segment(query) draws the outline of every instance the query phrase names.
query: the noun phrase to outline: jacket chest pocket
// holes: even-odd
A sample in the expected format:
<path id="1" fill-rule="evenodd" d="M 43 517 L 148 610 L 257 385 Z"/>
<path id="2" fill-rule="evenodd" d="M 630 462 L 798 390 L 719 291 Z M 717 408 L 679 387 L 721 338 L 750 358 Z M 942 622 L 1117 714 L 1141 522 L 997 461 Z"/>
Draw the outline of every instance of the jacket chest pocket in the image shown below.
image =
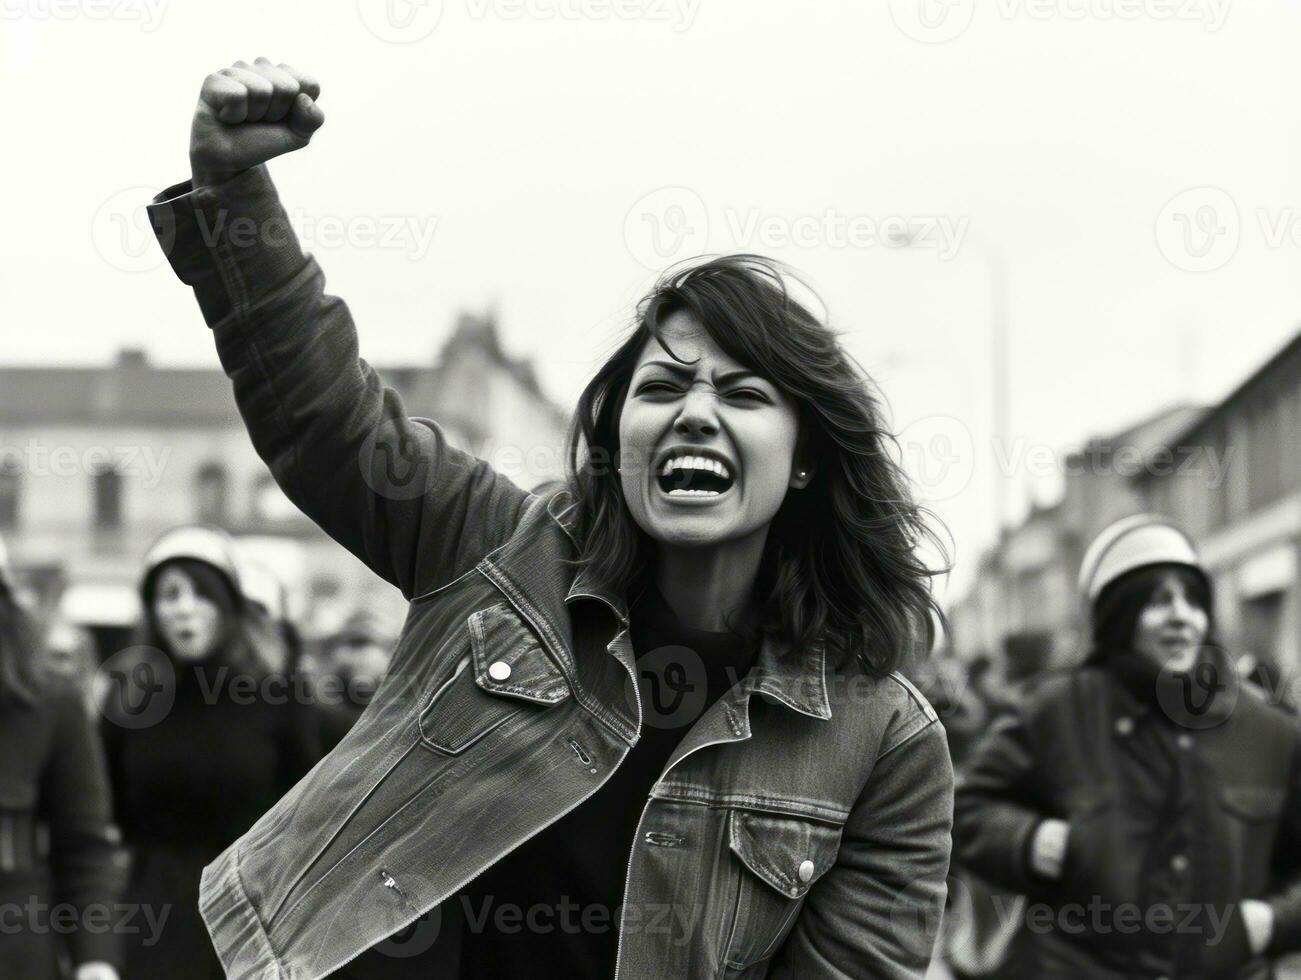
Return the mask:
<path id="1" fill-rule="evenodd" d="M 1267 826 L 1277 821 L 1283 806 L 1285 794 L 1281 788 L 1270 786 L 1241 785 L 1220 787 L 1220 801 L 1222 808 L 1234 817 L 1258 828 L 1263 824 Z"/>
<path id="2" fill-rule="evenodd" d="M 504 724 L 537 713 L 571 695 L 563 673 L 552 660 L 539 639 L 506 601 L 472 613 L 467 620 L 469 647 L 462 652 L 451 675 L 431 692 L 419 715 L 419 732 L 423 743 L 448 754 L 458 754 Z"/>
<path id="3" fill-rule="evenodd" d="M 735 977 L 772 956 L 789 933 L 809 890 L 835 862 L 844 827 L 801 818 L 735 809 L 729 813 L 727 835 L 737 877 L 736 897 L 725 947 L 726 977 Z"/>

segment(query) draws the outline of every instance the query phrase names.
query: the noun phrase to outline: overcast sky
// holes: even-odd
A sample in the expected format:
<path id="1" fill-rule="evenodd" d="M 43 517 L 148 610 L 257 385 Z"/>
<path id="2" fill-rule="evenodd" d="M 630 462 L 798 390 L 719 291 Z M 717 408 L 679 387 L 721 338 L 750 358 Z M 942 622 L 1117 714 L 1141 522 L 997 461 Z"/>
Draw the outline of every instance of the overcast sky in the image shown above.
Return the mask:
<path id="1" fill-rule="evenodd" d="M 803 5 L 773 0 L 499 0 L 168 3 L 164 0 L 0 0 L 8 198 L 0 230 L 4 363 L 105 364 L 122 345 L 144 345 L 158 364 L 218 366 L 196 305 L 152 244 L 138 210 L 155 191 L 188 176 L 187 129 L 200 82 L 209 71 L 263 54 L 317 74 L 328 121 L 307 151 L 271 164 L 285 204 L 359 324 L 363 355 L 380 364 L 429 360 L 460 310 L 496 306 L 508 350 L 535 358 L 545 388 L 566 407 L 627 326 L 631 306 L 663 265 L 697 251 L 759 251 L 789 262 L 814 284 L 851 351 L 881 385 L 924 495 L 953 532 L 959 566 L 948 591 L 961 591 L 992 528 L 994 486 L 1004 486 L 1013 513 L 1034 494 L 1050 500 L 1059 480 L 1026 453 L 1035 445 L 1063 452 L 1088 435 L 1115 430 L 1178 399 L 1216 400 L 1293 335 L 1301 318 L 1301 160 L 1297 60 L 1301 12 L 1295 2 L 1258 0 L 884 0 Z M 1000 452 L 991 447 L 991 255 L 1005 256 L 1010 346 L 1008 439 Z M 913 244 L 886 246 L 905 225 Z"/>

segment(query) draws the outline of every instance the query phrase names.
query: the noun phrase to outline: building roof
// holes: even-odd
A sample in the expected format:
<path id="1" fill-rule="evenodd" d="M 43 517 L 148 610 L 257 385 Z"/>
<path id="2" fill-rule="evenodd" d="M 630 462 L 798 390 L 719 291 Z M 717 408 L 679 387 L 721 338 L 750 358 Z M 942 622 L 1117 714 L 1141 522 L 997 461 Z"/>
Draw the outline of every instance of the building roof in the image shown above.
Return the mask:
<path id="1" fill-rule="evenodd" d="M 152 367 L 144 351 L 130 347 L 121 351 L 114 365 L 85 367 L 0 367 L 0 425 L 8 427 L 43 425 L 77 425 L 91 427 L 207 428 L 222 429 L 243 427 L 227 377 L 221 369 Z M 459 356 L 476 347 L 529 393 L 550 407 L 529 361 L 508 357 L 500 346 L 495 317 L 463 314 L 440 354 L 438 365 L 374 366 L 385 381 L 407 396 L 438 391 L 437 376 L 447 370 L 456 370 Z M 433 413 L 437 406 L 412 405 L 413 414 Z"/>
<path id="2" fill-rule="evenodd" d="M 1301 329 L 1290 340 L 1220 402 L 1184 427 L 1171 434 L 1170 443 L 1187 443 L 1202 433 L 1206 427 L 1235 410 L 1263 386 L 1279 380 L 1285 385 L 1296 386 L 1301 375 Z"/>
<path id="3" fill-rule="evenodd" d="M 1170 445 L 1177 435 L 1196 423 L 1207 413 L 1207 407 L 1188 403 L 1179 403 L 1162 409 L 1116 433 L 1091 437 L 1080 450 L 1071 455 L 1074 457 L 1112 453 L 1124 446 L 1129 451 L 1136 451 L 1144 458 L 1161 448 Z"/>
<path id="4" fill-rule="evenodd" d="M 113 367 L 0 367 L 0 424 L 7 426 L 69 424 L 89 426 L 208 427 L 223 428 L 241 425 L 228 379 L 221 370 L 161 368 L 122 362 Z"/>

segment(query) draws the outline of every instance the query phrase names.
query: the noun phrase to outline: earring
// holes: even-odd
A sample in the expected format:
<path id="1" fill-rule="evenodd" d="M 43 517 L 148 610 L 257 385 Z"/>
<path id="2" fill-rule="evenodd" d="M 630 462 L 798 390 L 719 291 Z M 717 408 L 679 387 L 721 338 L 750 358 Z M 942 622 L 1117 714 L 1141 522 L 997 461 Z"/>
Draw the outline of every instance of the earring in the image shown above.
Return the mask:
<path id="1" fill-rule="evenodd" d="M 804 478 L 807 472 L 803 470 L 798 470 L 796 474 L 798 478 Z"/>

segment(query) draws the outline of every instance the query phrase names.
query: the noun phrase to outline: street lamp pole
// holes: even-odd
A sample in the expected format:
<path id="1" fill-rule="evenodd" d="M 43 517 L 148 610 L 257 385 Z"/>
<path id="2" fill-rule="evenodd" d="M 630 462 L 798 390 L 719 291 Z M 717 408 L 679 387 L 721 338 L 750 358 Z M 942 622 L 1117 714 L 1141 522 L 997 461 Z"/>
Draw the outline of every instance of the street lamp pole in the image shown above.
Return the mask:
<path id="1" fill-rule="evenodd" d="M 1008 272 L 1003 250 L 996 242 L 987 245 L 987 259 L 990 281 L 990 328 L 991 350 L 990 372 L 992 392 L 992 425 L 995 448 L 994 459 L 1007 458 L 1007 441 L 1010 429 L 1009 416 L 1010 347 L 1008 333 Z M 994 472 L 994 529 L 996 546 L 1007 522 L 1007 482 L 1000 473 Z"/>

